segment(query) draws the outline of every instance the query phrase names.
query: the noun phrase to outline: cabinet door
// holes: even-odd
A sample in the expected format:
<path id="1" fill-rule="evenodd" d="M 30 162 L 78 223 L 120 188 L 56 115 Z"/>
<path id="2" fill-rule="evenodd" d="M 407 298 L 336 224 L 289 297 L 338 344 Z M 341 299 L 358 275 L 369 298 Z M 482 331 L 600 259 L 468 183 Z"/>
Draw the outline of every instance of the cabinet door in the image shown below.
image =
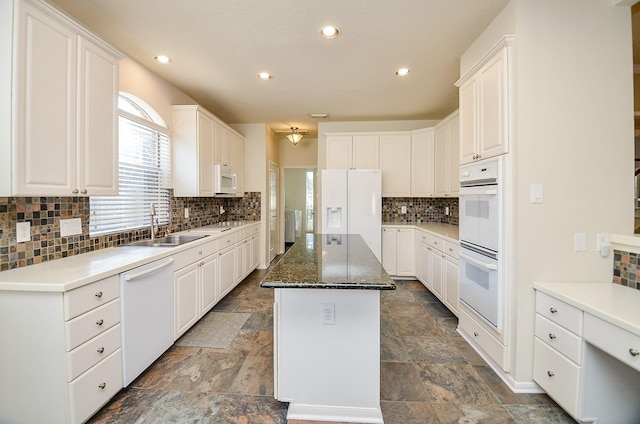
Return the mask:
<path id="1" fill-rule="evenodd" d="M 352 164 L 351 168 L 358 169 L 380 169 L 380 156 L 379 136 L 373 135 L 352 135 Z"/>
<path id="2" fill-rule="evenodd" d="M 480 88 L 480 124 L 479 151 L 482 159 L 502 154 L 507 152 L 508 118 L 507 110 L 508 104 L 507 65 L 507 52 L 506 47 L 479 70 Z"/>
<path id="3" fill-rule="evenodd" d="M 200 316 L 202 316 L 214 306 L 218 300 L 217 295 L 217 284 L 218 271 L 217 267 L 218 263 L 216 254 L 212 254 L 203 260 L 200 265 Z"/>
<path id="4" fill-rule="evenodd" d="M 78 132 L 78 150 L 77 154 L 78 166 L 78 180 L 77 185 L 81 194 L 94 195 L 118 195 L 118 139 L 117 128 L 118 60 L 86 39 L 78 38 L 79 79 Z"/>
<path id="5" fill-rule="evenodd" d="M 469 163 L 475 161 L 474 157 L 477 153 L 478 121 L 478 93 L 479 87 L 477 79 L 472 78 L 460 87 L 459 92 L 459 117 L 460 121 L 459 146 L 459 160 L 460 164 Z"/>
<path id="6" fill-rule="evenodd" d="M 20 13 L 19 19 L 16 110 L 16 166 L 17 170 L 15 192 L 21 195 L 73 195 L 76 187 L 77 70 L 77 36 L 67 28 L 24 2 L 19 2 Z"/>
<path id="7" fill-rule="evenodd" d="M 439 251 L 432 248 L 430 251 L 431 260 L 430 258 L 431 272 L 432 291 L 438 298 L 443 299 L 443 254 Z"/>
<path id="8" fill-rule="evenodd" d="M 421 243 L 420 248 L 420 253 L 421 261 L 420 259 L 421 271 L 421 280 L 426 287 L 430 289 L 433 288 L 431 272 L 431 248 L 425 244 Z"/>
<path id="9" fill-rule="evenodd" d="M 216 122 L 212 122 L 213 126 L 212 129 L 213 133 L 214 147 L 214 164 L 222 164 L 226 163 L 227 158 L 225 156 L 226 150 L 223 145 L 224 145 L 223 132 L 223 128 L 220 124 Z"/>
<path id="10" fill-rule="evenodd" d="M 396 135 L 380 135 L 382 180 L 382 197 L 406 197 L 410 196 L 411 174 L 411 138 L 410 134 L 400 134 Z"/>
<path id="11" fill-rule="evenodd" d="M 212 196 L 215 194 L 213 177 L 214 173 L 215 134 L 214 121 L 208 116 L 198 111 L 197 116 L 197 137 L 198 151 L 197 155 L 198 165 L 198 191 L 200 196 Z M 179 163 L 177 166 L 181 166 Z"/>
<path id="12" fill-rule="evenodd" d="M 444 303 L 449 309 L 457 315 L 459 297 L 458 274 L 458 261 L 448 256 L 445 256 L 444 263 Z"/>
<path id="13" fill-rule="evenodd" d="M 251 265 L 250 269 L 252 270 L 257 268 L 258 267 L 260 263 L 260 259 L 259 255 L 260 251 L 260 237 L 257 235 L 252 237 L 251 242 Z"/>
<path id="14" fill-rule="evenodd" d="M 352 166 L 352 136 L 326 136 L 326 169 L 350 169 Z"/>
<path id="15" fill-rule="evenodd" d="M 434 155 L 435 159 L 434 163 L 435 191 L 435 195 L 438 197 L 443 197 L 448 195 L 449 183 L 449 160 L 450 162 L 449 154 L 450 150 L 449 146 L 450 134 L 450 130 L 449 125 L 445 124 L 435 128 L 435 132 Z"/>
<path id="16" fill-rule="evenodd" d="M 416 132 L 411 135 L 411 194 L 415 197 L 429 197 L 434 195 L 434 130 L 430 129 L 425 131 Z"/>
<path id="17" fill-rule="evenodd" d="M 449 130 L 448 139 L 448 145 L 449 149 L 448 156 L 448 176 L 447 180 L 448 182 L 447 191 L 450 196 L 458 196 L 459 190 L 459 134 L 460 130 L 459 119 L 459 114 L 453 115 L 448 123 Z"/>
<path id="18" fill-rule="evenodd" d="M 396 256 L 397 234 L 397 228 L 383 228 L 382 233 L 382 265 L 386 272 L 390 275 L 396 275 Z"/>
<path id="19" fill-rule="evenodd" d="M 175 317 L 174 340 L 181 336 L 187 330 L 198 320 L 199 316 L 198 293 L 199 263 L 194 263 L 174 273 L 175 309 Z"/>
<path id="20" fill-rule="evenodd" d="M 414 230 L 412 229 L 403 228 L 397 230 L 396 260 L 397 262 L 396 270 L 398 276 L 414 276 L 415 272 L 414 265 L 415 261 L 414 254 Z"/>
<path id="21" fill-rule="evenodd" d="M 236 284 L 236 252 L 234 247 L 230 247 L 219 253 L 219 259 L 218 297 L 220 299 L 228 293 Z"/>
<path id="22" fill-rule="evenodd" d="M 235 170 L 237 178 L 237 188 L 236 197 L 244 197 L 244 146 L 245 142 L 244 138 L 236 134 L 235 135 L 234 139 L 235 155 Z"/>

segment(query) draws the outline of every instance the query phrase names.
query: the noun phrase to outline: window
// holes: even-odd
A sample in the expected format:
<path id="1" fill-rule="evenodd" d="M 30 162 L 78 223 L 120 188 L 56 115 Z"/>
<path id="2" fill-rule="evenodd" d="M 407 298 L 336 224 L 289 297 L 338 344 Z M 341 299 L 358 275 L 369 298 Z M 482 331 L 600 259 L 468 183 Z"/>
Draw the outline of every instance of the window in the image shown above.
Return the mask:
<path id="1" fill-rule="evenodd" d="M 157 224 L 165 225 L 170 223 L 170 148 L 168 130 L 162 118 L 145 102 L 127 93 L 120 93 L 119 104 L 119 196 L 90 196 L 90 236 L 150 226 L 151 205 L 155 204 Z"/>

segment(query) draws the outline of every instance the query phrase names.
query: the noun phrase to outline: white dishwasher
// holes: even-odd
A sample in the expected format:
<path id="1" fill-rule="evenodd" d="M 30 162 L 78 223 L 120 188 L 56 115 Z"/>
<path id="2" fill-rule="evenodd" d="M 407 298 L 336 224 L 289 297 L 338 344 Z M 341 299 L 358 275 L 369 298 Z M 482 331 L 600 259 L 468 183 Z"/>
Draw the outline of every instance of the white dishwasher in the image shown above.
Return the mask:
<path id="1" fill-rule="evenodd" d="M 164 258 L 128 271 L 120 275 L 121 328 L 123 373 L 123 384 L 125 388 L 173 344 L 174 299 L 173 276 L 173 258 Z"/>

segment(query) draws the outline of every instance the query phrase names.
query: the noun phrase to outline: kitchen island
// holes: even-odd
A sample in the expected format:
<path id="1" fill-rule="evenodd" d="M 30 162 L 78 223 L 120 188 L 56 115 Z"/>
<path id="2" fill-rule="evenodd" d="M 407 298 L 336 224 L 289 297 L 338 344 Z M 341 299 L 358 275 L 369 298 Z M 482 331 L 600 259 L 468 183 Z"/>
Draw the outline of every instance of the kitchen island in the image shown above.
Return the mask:
<path id="1" fill-rule="evenodd" d="M 383 423 L 380 405 L 380 290 L 393 290 L 396 286 L 360 235 L 308 234 L 296 242 L 260 283 L 261 287 L 275 289 L 274 313 L 274 395 L 277 400 L 290 403 L 287 418 L 294 420 Z"/>

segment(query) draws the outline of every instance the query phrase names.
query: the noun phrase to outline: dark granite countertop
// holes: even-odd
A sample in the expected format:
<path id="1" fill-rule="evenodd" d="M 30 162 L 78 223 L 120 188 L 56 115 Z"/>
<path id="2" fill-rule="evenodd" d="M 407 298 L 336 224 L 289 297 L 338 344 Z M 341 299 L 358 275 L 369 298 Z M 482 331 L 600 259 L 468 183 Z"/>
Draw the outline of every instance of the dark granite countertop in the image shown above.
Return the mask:
<path id="1" fill-rule="evenodd" d="M 361 236 L 342 234 L 335 235 L 327 234 L 309 234 L 298 239 L 260 283 L 260 287 L 269 288 L 361 289 L 376 290 L 394 290 L 396 286 Z"/>

